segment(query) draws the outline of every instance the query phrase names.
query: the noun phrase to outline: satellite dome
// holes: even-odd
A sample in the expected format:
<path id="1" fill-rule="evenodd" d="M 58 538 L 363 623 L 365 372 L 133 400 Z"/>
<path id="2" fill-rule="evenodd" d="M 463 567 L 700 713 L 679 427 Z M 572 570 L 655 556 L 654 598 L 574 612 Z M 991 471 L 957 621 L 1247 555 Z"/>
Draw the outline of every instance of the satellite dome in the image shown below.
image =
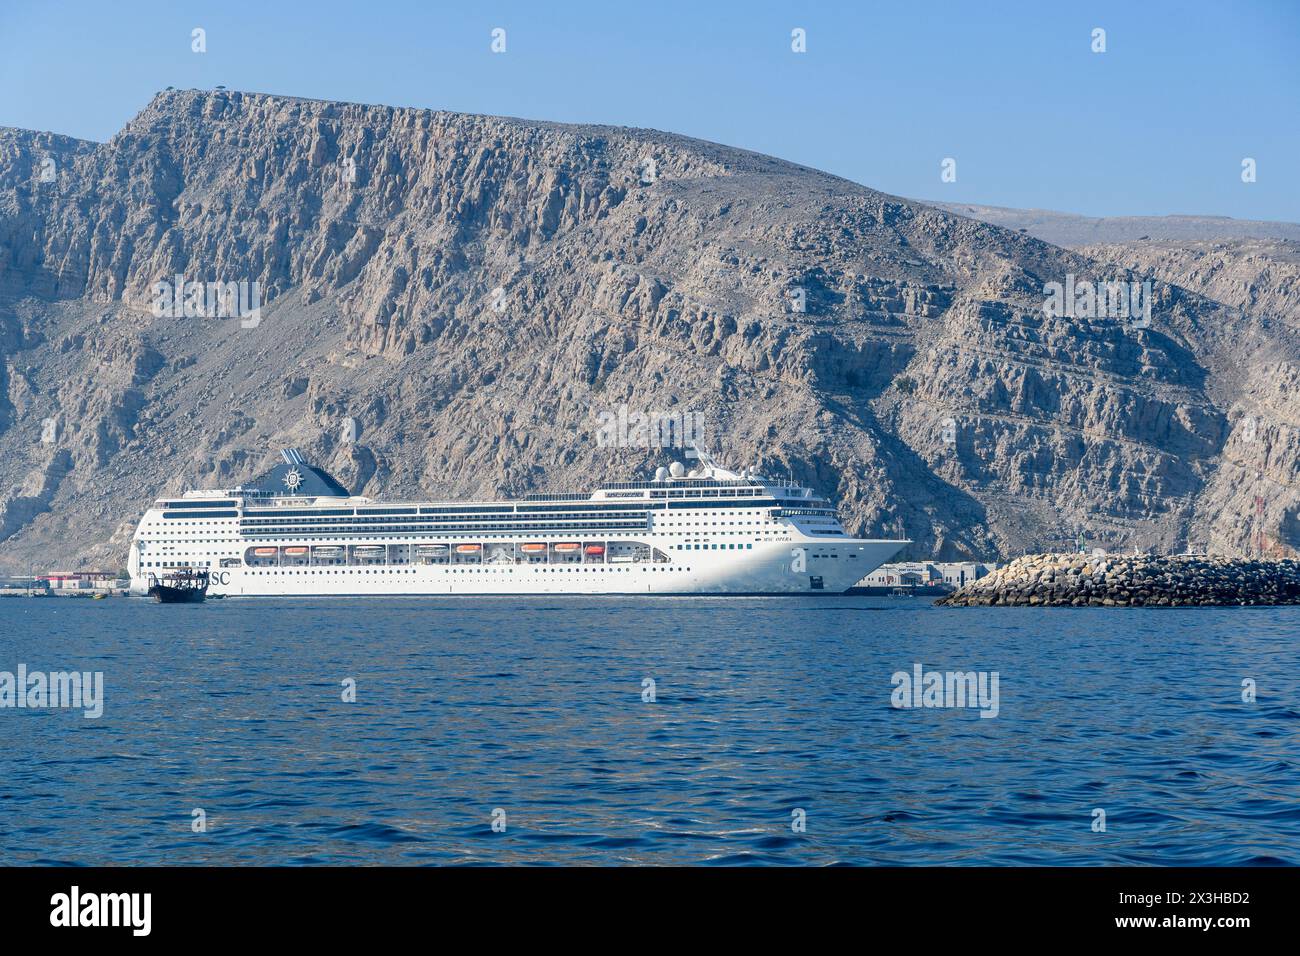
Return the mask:
<path id="1" fill-rule="evenodd" d="M 685 467 L 681 462 L 673 461 L 670 466 L 669 471 L 672 477 L 677 478 L 681 478 L 685 473 Z"/>
<path id="2" fill-rule="evenodd" d="M 661 466 L 656 469 L 654 476 L 654 481 L 659 482 L 665 481 L 669 477 L 669 473 L 666 467 Z"/>

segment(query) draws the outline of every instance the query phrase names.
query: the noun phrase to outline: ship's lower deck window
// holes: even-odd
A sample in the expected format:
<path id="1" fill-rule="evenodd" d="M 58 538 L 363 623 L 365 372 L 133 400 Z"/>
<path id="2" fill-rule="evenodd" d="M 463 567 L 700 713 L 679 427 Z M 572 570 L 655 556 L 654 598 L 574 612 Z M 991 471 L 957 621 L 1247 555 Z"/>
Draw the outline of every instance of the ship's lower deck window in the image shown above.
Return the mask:
<path id="1" fill-rule="evenodd" d="M 671 563 L 672 559 L 664 550 L 637 540 L 581 539 L 566 541 L 497 541 L 489 537 L 485 540 L 389 544 L 356 544 L 322 545 L 265 543 L 245 548 L 242 562 L 250 568 L 332 567 L 341 565 L 381 567 L 420 566 L 460 566 L 569 565 L 585 567 L 621 564 Z"/>

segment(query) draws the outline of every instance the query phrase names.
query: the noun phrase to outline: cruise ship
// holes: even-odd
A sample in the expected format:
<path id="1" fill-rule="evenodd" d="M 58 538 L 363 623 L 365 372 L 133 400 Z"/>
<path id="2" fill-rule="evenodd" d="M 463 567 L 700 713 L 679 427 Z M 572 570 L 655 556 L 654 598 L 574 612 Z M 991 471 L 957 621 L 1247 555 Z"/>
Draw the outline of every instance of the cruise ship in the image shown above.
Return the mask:
<path id="1" fill-rule="evenodd" d="M 612 483 L 586 493 L 535 494 L 516 500 L 465 502 L 383 502 L 351 494 L 339 482 L 291 448 L 269 473 L 247 485 L 225 490 L 193 490 L 157 501 L 145 512 L 132 541 L 128 562 L 134 593 L 145 593 L 150 577 L 180 570 L 207 571 L 210 596 L 242 597 L 271 596 L 606 594 L 611 595 L 788 595 L 844 592 L 911 542 L 848 538 L 831 504 L 807 486 L 758 476 L 752 468 L 733 473 L 701 451 L 691 470 L 679 462 L 658 469 L 650 480 Z"/>

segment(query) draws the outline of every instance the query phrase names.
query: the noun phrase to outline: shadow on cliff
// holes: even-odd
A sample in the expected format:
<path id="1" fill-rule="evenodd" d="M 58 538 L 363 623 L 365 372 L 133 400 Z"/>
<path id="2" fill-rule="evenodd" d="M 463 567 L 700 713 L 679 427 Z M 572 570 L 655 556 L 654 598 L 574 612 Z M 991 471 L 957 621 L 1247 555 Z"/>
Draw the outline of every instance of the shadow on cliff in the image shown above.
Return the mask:
<path id="1" fill-rule="evenodd" d="M 987 514 L 985 506 L 966 491 L 944 480 L 932 472 L 923 458 L 900 438 L 881 424 L 873 410 L 865 406 L 866 398 L 856 405 L 847 405 L 835 399 L 823 396 L 824 407 L 838 416 L 842 422 L 869 436 L 876 444 L 876 455 L 892 486 L 886 489 L 886 497 L 896 503 L 904 535 L 913 538 L 913 544 L 900 553 L 899 559 L 934 559 L 941 560 L 988 559 L 998 554 L 998 545 L 986 530 Z M 843 477 L 838 475 L 840 486 L 844 484 Z"/>

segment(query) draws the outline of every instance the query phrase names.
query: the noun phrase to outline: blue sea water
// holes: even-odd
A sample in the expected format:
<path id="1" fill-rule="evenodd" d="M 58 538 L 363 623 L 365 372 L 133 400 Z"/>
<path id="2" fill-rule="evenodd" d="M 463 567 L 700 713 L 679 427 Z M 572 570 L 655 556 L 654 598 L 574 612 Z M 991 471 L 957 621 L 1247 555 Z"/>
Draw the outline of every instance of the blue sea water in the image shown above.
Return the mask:
<path id="1" fill-rule="evenodd" d="M 0 599 L 0 671 L 103 671 L 104 716 L 64 710 L 0 709 L 0 861 L 11 864 L 1083 864 L 1228 865 L 1300 863 L 1300 609 L 938 609 L 922 598 L 761 599 L 527 599 L 224 600 L 197 606 L 162 606 L 136 600 Z M 891 675 L 924 669 L 999 672 L 999 714 L 983 719 L 975 709 L 893 708 Z M 193 809 L 206 812 L 207 832 L 192 832 Z M 793 811 L 805 811 L 806 831 L 792 832 Z M 356 702 L 341 699 L 348 678 L 356 680 Z M 1241 699 L 1246 679 L 1255 681 L 1257 700 Z M 643 700 L 646 677 L 654 679 L 655 700 Z M 504 811 L 504 833 L 491 827 L 497 809 Z M 1105 811 L 1105 832 L 1094 831 L 1097 808 Z"/>

